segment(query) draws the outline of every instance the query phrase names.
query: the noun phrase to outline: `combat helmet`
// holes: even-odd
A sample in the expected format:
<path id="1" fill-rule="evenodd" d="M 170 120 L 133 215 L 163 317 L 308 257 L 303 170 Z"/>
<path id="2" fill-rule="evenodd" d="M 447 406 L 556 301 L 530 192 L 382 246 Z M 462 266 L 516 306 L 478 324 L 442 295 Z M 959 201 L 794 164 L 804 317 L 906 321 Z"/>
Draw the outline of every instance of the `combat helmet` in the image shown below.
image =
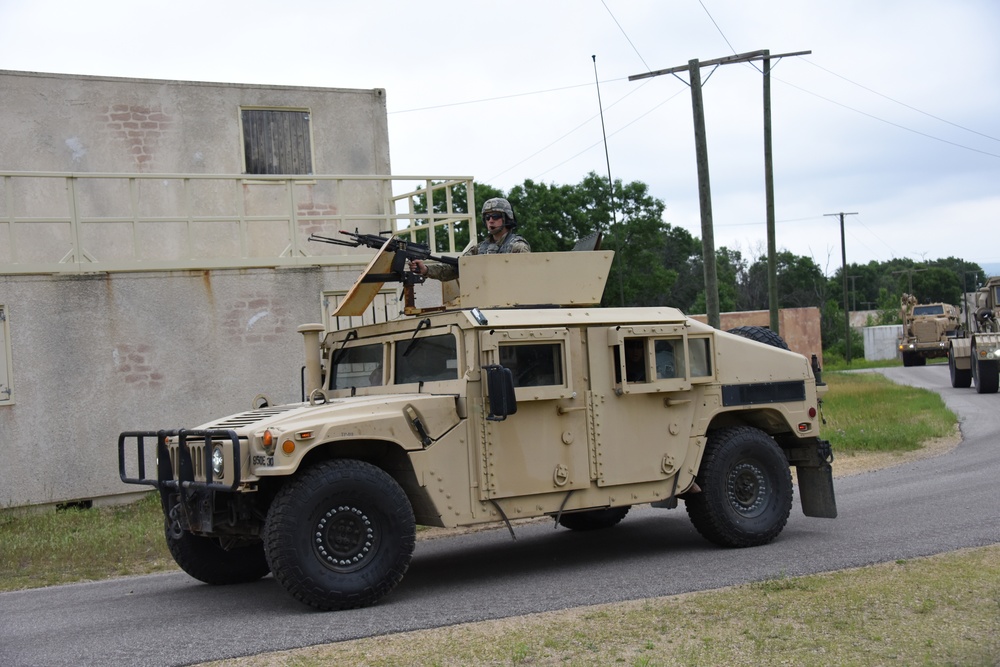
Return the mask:
<path id="1" fill-rule="evenodd" d="M 517 226 L 512 207 L 508 200 L 503 198 L 492 198 L 483 203 L 481 215 L 491 212 L 499 212 L 504 214 L 505 218 L 505 227 L 512 230 Z"/>

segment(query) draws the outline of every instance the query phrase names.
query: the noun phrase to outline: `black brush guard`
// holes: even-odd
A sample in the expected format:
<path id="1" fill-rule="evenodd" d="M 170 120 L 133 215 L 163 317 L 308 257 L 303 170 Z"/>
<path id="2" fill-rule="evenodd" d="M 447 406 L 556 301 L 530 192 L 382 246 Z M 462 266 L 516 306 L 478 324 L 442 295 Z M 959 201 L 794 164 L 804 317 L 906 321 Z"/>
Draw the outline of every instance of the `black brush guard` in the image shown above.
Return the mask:
<path id="1" fill-rule="evenodd" d="M 196 430 L 181 429 L 153 431 L 129 431 L 120 433 L 118 441 L 119 473 L 123 483 L 153 486 L 158 489 L 175 489 L 181 492 L 188 490 L 204 490 L 232 492 L 241 484 L 241 454 L 240 441 L 234 430 L 226 429 Z M 211 462 L 214 445 L 219 440 L 231 442 L 233 478 L 230 484 L 214 479 Z M 203 460 L 204 480 L 196 480 L 194 460 L 191 448 L 191 441 L 203 446 Z M 146 445 L 155 443 L 156 452 L 156 477 L 148 477 L 146 473 Z M 133 441 L 136 458 L 137 477 L 130 477 L 127 468 L 126 454 L 128 441 Z M 178 469 L 173 471 L 166 439 L 175 435 L 178 439 Z"/>

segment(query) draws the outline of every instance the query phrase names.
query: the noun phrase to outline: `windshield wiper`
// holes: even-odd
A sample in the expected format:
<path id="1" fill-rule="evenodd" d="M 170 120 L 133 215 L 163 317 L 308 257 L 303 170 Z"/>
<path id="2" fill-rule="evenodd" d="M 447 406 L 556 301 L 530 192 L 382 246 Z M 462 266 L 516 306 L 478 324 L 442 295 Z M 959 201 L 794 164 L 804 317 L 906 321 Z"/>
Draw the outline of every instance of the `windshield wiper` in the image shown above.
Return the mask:
<path id="1" fill-rule="evenodd" d="M 422 329 L 431 327 L 431 320 L 428 318 L 420 321 L 407 347 L 401 356 L 405 357 L 413 350 L 417 342 L 416 336 Z"/>

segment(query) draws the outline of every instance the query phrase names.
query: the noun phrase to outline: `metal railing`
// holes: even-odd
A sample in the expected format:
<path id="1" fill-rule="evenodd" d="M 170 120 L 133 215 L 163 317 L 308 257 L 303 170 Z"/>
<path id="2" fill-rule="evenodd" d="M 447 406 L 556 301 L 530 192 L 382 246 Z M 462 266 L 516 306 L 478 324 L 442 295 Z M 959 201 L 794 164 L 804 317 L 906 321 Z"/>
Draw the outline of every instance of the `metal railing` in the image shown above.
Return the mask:
<path id="1" fill-rule="evenodd" d="M 430 245 L 439 252 L 460 253 L 464 248 L 456 246 L 456 231 L 468 229 L 468 238 L 476 238 L 475 206 L 472 177 L 359 175 L 262 176 L 248 175 L 0 172 L 0 274 L 43 274 L 211 269 L 354 264 L 366 262 L 372 251 L 306 242 L 311 233 L 331 235 L 341 230 L 374 233 L 394 232 Z"/>

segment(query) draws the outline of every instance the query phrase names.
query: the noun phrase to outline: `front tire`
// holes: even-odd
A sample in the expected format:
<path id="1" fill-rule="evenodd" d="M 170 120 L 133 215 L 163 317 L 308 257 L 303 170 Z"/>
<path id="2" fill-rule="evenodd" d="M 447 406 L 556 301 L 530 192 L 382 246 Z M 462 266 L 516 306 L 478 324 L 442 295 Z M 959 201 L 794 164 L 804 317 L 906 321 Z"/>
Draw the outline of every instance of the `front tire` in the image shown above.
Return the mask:
<path id="1" fill-rule="evenodd" d="M 973 344 L 971 352 L 971 369 L 977 393 L 981 394 L 996 393 L 1000 387 L 1000 372 L 998 372 L 998 362 L 994 360 L 979 360 L 976 348 Z"/>
<path id="2" fill-rule="evenodd" d="M 949 347 L 948 358 L 949 370 L 952 388 L 967 388 L 971 386 L 972 378 L 971 369 L 961 369 L 957 367 L 954 351 L 953 347 Z"/>
<path id="3" fill-rule="evenodd" d="M 347 609 L 373 604 L 390 592 L 400 581 L 408 568 L 414 547 L 416 527 L 412 508 L 400 485 L 383 470 L 362 461 L 343 459 L 323 462 L 305 471 L 278 493 L 269 511 L 264 534 L 265 551 L 274 576 L 293 597 L 310 606 L 323 610 Z"/>
<path id="4" fill-rule="evenodd" d="M 786 457 L 771 437 L 757 428 L 742 426 L 722 429 L 711 433 L 696 481 L 703 491 L 685 499 L 686 508 L 693 525 L 704 538 L 720 546 L 739 548 L 757 546 L 769 543 L 782 531 L 790 514 L 792 499 L 791 475 Z"/>

